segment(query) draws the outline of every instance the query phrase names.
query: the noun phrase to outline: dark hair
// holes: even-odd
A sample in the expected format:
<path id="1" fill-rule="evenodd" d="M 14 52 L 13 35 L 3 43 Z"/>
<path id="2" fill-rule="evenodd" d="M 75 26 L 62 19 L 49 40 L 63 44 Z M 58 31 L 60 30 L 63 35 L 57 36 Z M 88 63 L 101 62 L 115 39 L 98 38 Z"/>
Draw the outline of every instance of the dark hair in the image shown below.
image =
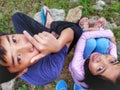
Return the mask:
<path id="1" fill-rule="evenodd" d="M 91 73 L 88 66 L 89 62 L 89 59 L 87 59 L 84 64 L 85 77 L 84 80 L 80 81 L 83 82 L 84 82 L 88 85 L 88 89 L 97 90 L 120 90 L 120 76 L 117 80 L 117 85 L 115 82 L 115 84 L 112 82 L 108 80 L 102 79 L 100 76 L 96 75 L 96 76 Z"/>
<path id="2" fill-rule="evenodd" d="M 10 81 L 11 80 L 17 76 L 18 75 L 17 71 L 16 73 L 10 73 L 7 68 L 8 67 L 1 66 L 0 64 L 0 84 L 6 82 Z"/>
<path id="3" fill-rule="evenodd" d="M 17 75 L 18 75 L 17 71 L 16 73 L 10 73 L 7 68 L 9 68 L 1 65 L 0 66 L 0 84 L 11 80 L 12 79 Z M 1 38 L 0 38 L 0 61 L 4 62 L 5 64 L 6 62 L 6 57 L 5 59 L 6 52 L 5 48 L 1 45 L 2 41 Z M 0 36 L 1 37 L 1 36 L 6 35 L 8 34 L 6 33 L 4 33 L 0 32 Z"/>

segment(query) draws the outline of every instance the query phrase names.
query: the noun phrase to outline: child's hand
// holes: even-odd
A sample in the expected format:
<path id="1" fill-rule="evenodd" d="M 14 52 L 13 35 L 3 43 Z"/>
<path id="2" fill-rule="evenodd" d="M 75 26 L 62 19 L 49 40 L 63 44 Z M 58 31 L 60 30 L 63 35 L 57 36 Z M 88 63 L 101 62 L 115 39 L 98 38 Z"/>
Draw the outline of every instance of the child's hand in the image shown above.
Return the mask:
<path id="1" fill-rule="evenodd" d="M 57 47 L 58 45 L 58 41 L 51 33 L 45 32 L 40 33 L 33 36 L 33 37 L 27 32 L 25 31 L 23 32 L 25 36 L 40 52 L 47 50 L 46 51 L 51 53 L 52 52 L 56 52 Z"/>
<path id="2" fill-rule="evenodd" d="M 34 46 L 37 50 L 39 50 L 40 53 L 36 56 L 32 58 L 31 63 L 33 63 L 35 61 L 39 60 L 39 59 L 44 57 L 45 56 L 49 54 L 57 51 L 58 47 L 59 44 L 57 43 L 59 43 L 57 39 L 51 34 L 47 32 L 44 32 L 34 35 L 34 37 L 30 36 L 28 32 L 25 31 L 23 32 L 25 36 Z"/>

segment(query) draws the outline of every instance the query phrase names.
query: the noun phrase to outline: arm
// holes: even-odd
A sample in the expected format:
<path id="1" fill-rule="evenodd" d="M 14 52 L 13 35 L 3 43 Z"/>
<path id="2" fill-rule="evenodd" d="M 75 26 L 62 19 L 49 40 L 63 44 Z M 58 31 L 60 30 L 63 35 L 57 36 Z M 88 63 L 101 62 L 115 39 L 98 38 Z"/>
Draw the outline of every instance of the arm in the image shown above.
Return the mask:
<path id="1" fill-rule="evenodd" d="M 24 33 L 25 37 L 40 51 L 40 54 L 34 57 L 31 61 L 32 62 L 36 61 L 45 56 L 53 52 L 54 52 L 54 53 L 59 51 L 60 50 L 66 45 L 69 47 L 69 46 L 73 39 L 73 32 L 70 28 L 66 28 L 68 29 L 63 30 L 59 38 L 57 40 L 52 34 L 45 32 L 37 34 L 39 35 L 34 35 L 34 37 L 30 36 L 29 33 L 25 32 Z"/>
<path id="2" fill-rule="evenodd" d="M 110 39 L 111 43 L 110 41 L 109 51 L 110 55 L 112 55 L 116 60 L 117 58 L 117 50 L 115 37 L 114 36 L 111 38 Z"/>
<path id="3" fill-rule="evenodd" d="M 58 39 L 59 45 L 58 43 L 59 46 L 57 52 L 62 49 L 64 45 L 67 45 L 68 48 L 73 40 L 74 34 L 74 33 L 72 29 L 71 28 L 67 28 L 65 29 L 61 32 L 59 39 L 58 37 Z"/>
<path id="4" fill-rule="evenodd" d="M 110 55 L 112 55 L 116 60 L 117 58 L 117 49 L 116 44 L 115 44 L 111 42 L 110 44 L 109 51 Z"/>
<path id="5" fill-rule="evenodd" d="M 111 30 L 96 30 L 98 31 L 85 32 L 82 34 L 86 39 L 93 38 L 105 37 L 111 39 L 113 36 L 114 38 L 114 36 Z"/>
<path id="6" fill-rule="evenodd" d="M 86 28 L 86 31 L 90 31 L 99 30 L 99 28 L 91 27 L 90 28 Z"/>

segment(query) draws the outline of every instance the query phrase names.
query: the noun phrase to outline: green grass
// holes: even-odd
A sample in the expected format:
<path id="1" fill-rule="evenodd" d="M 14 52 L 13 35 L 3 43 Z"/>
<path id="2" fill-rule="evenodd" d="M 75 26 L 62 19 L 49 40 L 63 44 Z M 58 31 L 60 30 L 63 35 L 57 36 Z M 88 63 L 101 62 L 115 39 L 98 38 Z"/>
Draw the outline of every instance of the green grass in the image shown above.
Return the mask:
<path id="1" fill-rule="evenodd" d="M 120 16 L 120 9 L 119 11 L 120 5 L 120 3 L 116 2 L 110 5 L 104 7 L 104 10 L 101 12 L 95 11 L 92 6 L 95 3 L 91 1 L 96 1 L 94 0 L 79 0 L 79 2 L 75 3 L 70 3 L 70 0 L 0 0 L 1 3 L 0 4 L 0 31 L 8 32 L 13 33 L 14 31 L 14 30 L 11 20 L 11 16 L 12 16 L 14 12 L 19 11 L 20 11 L 32 17 L 33 17 L 34 14 L 39 11 L 42 5 L 46 5 L 51 8 L 53 8 L 64 9 L 66 12 L 67 13 L 69 9 L 75 7 L 79 5 L 83 6 L 83 10 L 82 14 L 84 14 L 81 16 L 87 16 L 87 17 L 91 15 L 97 15 L 102 16 L 106 18 L 108 19 L 106 20 L 110 20 L 111 17 L 117 18 L 115 12 L 118 12 L 119 14 L 118 16 Z"/>
<path id="2" fill-rule="evenodd" d="M 11 16 L 17 11 L 19 11 L 28 15 L 32 17 L 33 17 L 35 13 L 39 11 L 42 5 L 46 5 L 50 8 L 64 9 L 67 14 L 68 10 L 79 5 L 83 6 L 82 16 L 88 16 L 86 17 L 90 16 L 95 15 L 106 17 L 105 18 L 110 21 L 112 17 L 114 21 L 119 25 L 120 25 L 120 20 L 117 18 L 120 18 L 120 2 L 117 1 L 119 0 L 116 0 L 116 2 L 112 4 L 110 4 L 104 7 L 103 11 L 99 12 L 93 9 L 93 7 L 92 7 L 96 0 L 78 0 L 80 1 L 76 3 L 72 3 L 68 2 L 71 0 L 0 0 L 0 31 L 11 33 L 13 33 L 15 32 L 13 26 L 11 19 Z M 16 83 L 16 87 L 19 87 L 19 90 L 30 90 L 29 87 L 29 85 L 24 82 L 25 81 L 19 80 Z M 120 37 L 120 29 L 116 29 L 118 30 L 113 30 L 116 38 L 118 39 L 116 40 L 120 40 L 119 35 Z M 74 90 L 72 89 L 73 87 L 73 82 L 72 82 L 68 80 L 67 82 L 69 86 L 69 90 Z M 43 90 L 43 87 L 33 86 L 35 89 L 36 90 Z M 49 90 L 55 90 L 55 84 L 57 83 L 53 82 L 52 84 L 52 88 Z M 18 90 L 17 88 L 16 90 Z"/>

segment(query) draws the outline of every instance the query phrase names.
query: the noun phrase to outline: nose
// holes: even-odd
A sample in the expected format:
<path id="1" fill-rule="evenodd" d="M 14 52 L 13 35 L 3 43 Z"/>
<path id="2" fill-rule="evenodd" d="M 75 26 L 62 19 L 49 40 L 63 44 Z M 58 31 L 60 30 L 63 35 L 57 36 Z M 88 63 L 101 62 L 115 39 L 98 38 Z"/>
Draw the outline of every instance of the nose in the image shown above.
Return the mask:
<path id="1" fill-rule="evenodd" d="M 99 58 L 98 57 L 95 61 L 97 62 L 95 63 L 98 63 L 102 60 Z"/>
<path id="2" fill-rule="evenodd" d="M 25 43 L 27 44 L 23 44 L 19 46 L 18 45 L 17 51 L 20 52 L 24 52 L 22 53 L 29 52 L 33 52 L 34 47 L 33 46 L 31 43 Z"/>
<path id="3" fill-rule="evenodd" d="M 104 61 L 103 55 L 101 55 L 97 57 L 95 61 L 95 63 L 105 62 Z"/>
<path id="4" fill-rule="evenodd" d="M 102 63 L 107 66 L 108 64 L 109 66 L 109 58 L 106 56 L 102 55 L 102 56 L 96 59 L 96 63 Z"/>

